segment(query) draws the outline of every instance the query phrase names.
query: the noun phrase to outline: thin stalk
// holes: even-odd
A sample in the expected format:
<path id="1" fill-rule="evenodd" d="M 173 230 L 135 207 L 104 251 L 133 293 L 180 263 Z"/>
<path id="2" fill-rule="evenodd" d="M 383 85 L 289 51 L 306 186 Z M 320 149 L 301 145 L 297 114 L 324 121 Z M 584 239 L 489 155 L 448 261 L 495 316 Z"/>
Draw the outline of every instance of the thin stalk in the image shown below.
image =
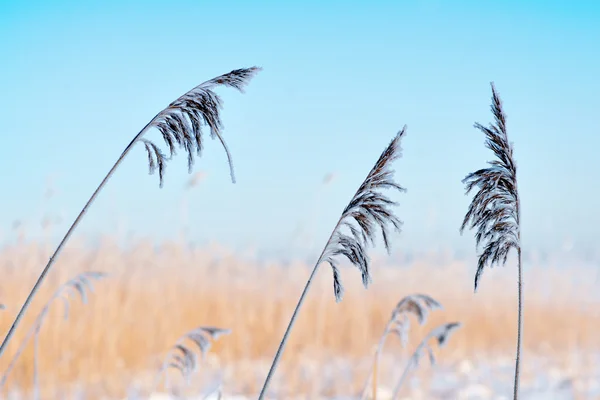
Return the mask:
<path id="1" fill-rule="evenodd" d="M 42 310 L 35 320 L 33 325 L 26 335 L 15 355 L 4 372 L 3 376 L 0 379 L 0 388 L 4 387 L 10 373 L 13 369 L 20 356 L 23 352 L 30 339 L 34 337 L 34 348 L 33 371 L 34 391 L 36 386 L 38 370 L 37 366 L 38 348 L 38 335 L 42 325 L 48 313 L 50 301 Z"/>
<path id="2" fill-rule="evenodd" d="M 53 265 L 60 252 L 70 237 L 72 233 L 79 224 L 88 209 L 103 188 L 135 144 L 159 115 L 159 113 L 138 133 L 126 148 L 109 171 L 100 184 L 96 189 L 72 224 L 67 232 L 50 258 L 24 303 L 0 346 L 0 357 L 2 356 L 8 344 L 37 291 L 45 279 L 47 274 Z"/>
<path id="3" fill-rule="evenodd" d="M 297 316 L 303 304 L 309 289 L 312 285 L 313 279 L 318 269 L 322 262 L 322 259 L 329 244 L 340 224 L 342 220 L 340 217 L 340 219 L 331 233 L 328 240 L 321 253 L 310 275 L 294 311 L 277 351 L 269 371 L 257 400 L 263 400 L 273 375 L 279 363 L 281 355 L 282 355 L 291 331 L 296 322 Z"/>
<path id="4" fill-rule="evenodd" d="M 34 354 L 33 365 L 34 369 L 33 374 L 33 387 L 34 391 L 33 398 L 35 400 L 40 400 L 40 390 L 39 383 L 38 366 L 39 344 L 39 332 L 42 325 L 38 325 L 34 337 Z"/>
<path id="5" fill-rule="evenodd" d="M 515 371 L 514 392 L 513 399 L 518 400 L 519 395 L 520 377 L 520 367 L 522 342 L 523 320 L 523 276 L 522 261 L 521 242 L 520 215 L 520 201 L 516 179 L 515 178 L 516 196 L 516 220 L 518 228 L 517 237 L 519 245 L 517 249 L 518 263 L 518 315 L 517 338 L 517 343 L 515 367 Z"/>
<path id="6" fill-rule="evenodd" d="M 514 393 L 514 400 L 518 400 L 519 390 L 520 368 L 521 350 L 522 342 L 523 320 L 522 310 L 523 308 L 523 292 L 522 287 L 523 285 L 522 272 L 521 249 L 519 247 L 518 252 L 518 327 L 517 342 L 516 359 L 515 370 Z"/>
<path id="7" fill-rule="evenodd" d="M 372 381 L 372 400 L 376 400 L 377 396 L 378 372 L 378 367 L 380 356 L 379 348 L 375 356 L 375 360 L 373 368 Z"/>
<path id="8" fill-rule="evenodd" d="M 408 364 L 405 368 L 398 382 L 393 391 L 391 398 L 393 400 L 397 399 L 399 395 L 401 389 L 407 377 L 409 372 L 411 371 L 411 367 L 413 366 L 413 358 L 411 357 Z"/>
<path id="9" fill-rule="evenodd" d="M 68 302 L 69 289 L 74 289 L 81 297 L 83 302 L 86 303 L 86 290 L 93 290 L 91 283 L 87 278 L 96 279 L 100 278 L 105 274 L 94 272 L 84 272 L 60 286 L 59 288 L 44 306 L 36 318 L 10 363 L 3 373 L 3 375 L 0 379 L 0 388 L 3 388 L 8 377 L 32 336 L 34 340 L 33 379 L 34 387 L 34 398 L 39 398 L 38 384 L 39 380 L 38 355 L 39 357 L 39 334 L 46 319 L 48 317 L 50 308 L 56 299 L 61 298 L 65 303 L 65 318 L 68 318 Z"/>
<path id="10" fill-rule="evenodd" d="M 375 191 L 380 188 L 394 188 L 400 191 L 406 190 L 391 180 L 392 173 L 387 168 L 388 164 L 399 157 L 400 148 L 399 143 L 405 132 L 405 126 L 394 138 L 381 155 L 342 213 L 330 235 L 306 283 L 277 351 L 258 398 L 262 400 L 265 396 L 270 382 L 277 367 L 291 331 L 321 263 L 326 262 L 331 265 L 334 277 L 334 291 L 337 302 L 341 300 L 343 292 L 339 271 L 336 265 L 335 256 L 344 256 L 361 271 L 363 283 L 366 289 L 370 280 L 368 261 L 364 248 L 370 239 L 373 243 L 374 227 L 378 225 L 381 229 L 386 247 L 389 252 L 387 224 L 392 224 L 399 232 L 401 221 L 385 206 L 396 203 Z M 344 235 L 338 231 L 344 224 L 350 231 L 350 235 Z M 358 228 L 352 225 L 350 221 L 354 221 L 358 224 Z"/>
<path id="11" fill-rule="evenodd" d="M 399 395 L 401 389 L 408 375 L 417 364 L 419 357 L 419 355 L 427 345 L 427 341 L 431 338 L 431 334 L 428 334 L 423 340 L 417 347 L 408 362 L 400 378 L 393 391 L 391 398 L 393 400 L 397 399 Z"/>
<path id="12" fill-rule="evenodd" d="M 391 398 L 393 400 L 398 398 L 401 389 L 409 373 L 412 369 L 417 363 L 419 356 L 427 344 L 427 341 L 431 338 L 429 333 L 417 347 L 412 355 L 409 360 L 400 378 L 393 391 Z"/>
<path id="13" fill-rule="evenodd" d="M 0 388 L 3 388 L 6 381 L 7 381 L 9 373 L 11 372 L 17 362 L 20 355 L 24 350 L 31 337 L 36 333 L 37 329 L 37 320 L 36 322 L 26 335 L 15 355 L 4 372 L 3 376 L 0 379 Z"/>
<path id="14" fill-rule="evenodd" d="M 378 343 L 377 349 L 376 349 L 374 357 L 374 362 L 370 371 L 369 378 L 366 383 L 361 396 L 361 400 L 365 400 L 369 385 L 373 386 L 372 387 L 372 399 L 376 400 L 377 387 L 378 375 L 378 369 L 381 353 L 390 330 L 392 323 L 391 319 L 386 325 L 384 332 Z"/>

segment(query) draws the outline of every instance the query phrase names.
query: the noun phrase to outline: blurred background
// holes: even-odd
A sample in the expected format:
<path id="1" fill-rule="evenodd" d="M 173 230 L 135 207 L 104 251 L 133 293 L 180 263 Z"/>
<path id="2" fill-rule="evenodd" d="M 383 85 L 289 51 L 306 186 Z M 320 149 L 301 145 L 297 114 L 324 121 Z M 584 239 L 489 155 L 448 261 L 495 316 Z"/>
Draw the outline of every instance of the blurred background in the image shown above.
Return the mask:
<path id="1" fill-rule="evenodd" d="M 443 322 L 460 321 L 463 325 L 437 354 L 437 367 L 424 360 L 401 393 L 408 398 L 500 398 L 511 393 L 516 327 L 516 262 L 512 256 L 505 267 L 485 270 L 478 293 L 472 292 L 477 252 L 472 232 L 458 233 L 469 202 L 460 179 L 492 158 L 473 122 L 490 123 L 491 81 L 495 83 L 506 108 L 509 139 L 514 142 L 522 207 L 522 231 L 525 267 L 524 394 L 530 398 L 600 398 L 599 217 L 597 210 L 600 136 L 594 115 L 599 107 L 600 5 L 593 2 L 542 1 L 492 3 L 471 1 L 341 2 L 126 2 L 4 1 L 0 1 L 0 136 L 3 146 L 0 206 L 0 304 L 0 331 L 6 331 L 56 245 L 102 178 L 135 134 L 159 111 L 195 85 L 236 68 L 263 66 L 242 95 L 231 89 L 217 89 L 223 100 L 224 135 L 233 157 L 238 182 L 232 185 L 223 148 L 206 136 L 204 152 L 189 175 L 183 154 L 167 164 L 164 188 L 158 189 L 158 177 L 149 175 L 143 145 L 132 151 L 90 210 L 55 266 L 0 365 L 5 370 L 37 313 L 59 285 L 83 271 L 102 271 L 109 275 L 97 283 L 87 305 L 74 300 L 69 320 L 62 318 L 61 303 L 53 307 L 39 340 L 39 385 L 45 397 L 121 398 L 135 390 L 150 391 L 161 358 L 180 335 L 201 324 L 233 330 L 217 341 L 188 390 L 207 390 L 221 384 L 225 393 L 255 396 L 311 269 L 340 214 L 384 148 L 405 123 L 408 127 L 401 158 L 394 164 L 396 181 L 409 190 L 393 196 L 404 230 L 392 238 L 393 252 L 388 256 L 380 245 L 370 250 L 374 284 L 366 291 L 355 268 L 341 268 L 347 292 L 342 303 L 335 303 L 329 266 L 321 269 L 287 349 L 273 389 L 278 398 L 358 395 L 367 380 L 376 344 L 398 300 L 412 293 L 428 293 L 446 307 L 432 314 L 424 327 L 413 326 L 407 347 L 390 338 L 379 372 L 381 386 L 391 389 L 423 334 Z M 31 393 L 34 347 L 30 344 L 11 372 L 3 392 Z"/>

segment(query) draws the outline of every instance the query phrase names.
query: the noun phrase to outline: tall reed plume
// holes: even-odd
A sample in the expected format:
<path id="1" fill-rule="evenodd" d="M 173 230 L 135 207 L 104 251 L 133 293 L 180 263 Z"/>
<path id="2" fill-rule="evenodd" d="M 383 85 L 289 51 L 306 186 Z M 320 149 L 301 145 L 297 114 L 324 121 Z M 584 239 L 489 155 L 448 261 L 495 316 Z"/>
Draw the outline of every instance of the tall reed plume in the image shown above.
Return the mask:
<path id="1" fill-rule="evenodd" d="M 105 273 L 91 271 L 82 273 L 62 284 L 44 306 L 36 318 L 31 329 L 30 329 L 0 380 L 0 387 L 3 387 L 9 375 L 26 346 L 30 339 L 33 337 L 34 341 L 33 375 L 34 399 L 39 399 L 38 360 L 38 350 L 39 336 L 42 326 L 48 315 L 51 306 L 58 300 L 62 300 L 64 308 L 64 318 L 68 320 L 70 308 L 70 301 L 73 296 L 79 296 L 84 304 L 87 304 L 88 292 L 93 292 L 93 281 L 103 279 L 106 275 Z"/>
<path id="2" fill-rule="evenodd" d="M 190 173 L 196 156 L 200 156 L 203 146 L 203 126 L 209 126 L 211 138 L 218 138 L 225 150 L 230 168 L 231 178 L 235 184 L 233 166 L 231 156 L 222 135 L 222 124 L 220 116 L 220 111 L 222 107 L 222 99 L 212 90 L 219 86 L 231 87 L 243 92 L 244 87 L 261 68 L 255 67 L 244 69 L 237 69 L 200 84 L 178 98 L 157 114 L 133 139 L 125 149 L 91 196 L 61 241 L 41 273 L 3 341 L 0 347 L 0 356 L 3 354 L 23 316 L 60 252 L 94 200 L 129 152 L 138 142 L 142 142 L 146 148 L 150 174 L 158 170 L 160 184 L 162 188 L 166 163 L 175 155 L 177 147 L 182 148 L 187 154 L 188 166 Z M 169 149 L 168 158 L 157 145 L 143 136 L 153 127 L 157 128 Z"/>
<path id="3" fill-rule="evenodd" d="M 476 122 L 474 126 L 486 135 L 486 147 L 493 151 L 498 160 L 489 161 L 490 167 L 468 174 L 462 181 L 466 187 L 466 195 L 477 186 L 478 192 L 473 198 L 463 221 L 460 231 L 462 233 L 467 226 L 471 229 L 478 229 L 475 235 L 477 247 L 483 243 L 483 250 L 480 254 L 475 279 L 475 291 L 482 273 L 486 265 L 505 264 L 510 250 L 515 248 L 518 259 L 518 316 L 517 343 L 514 386 L 514 399 L 518 399 L 519 389 L 520 367 L 523 321 L 522 313 L 523 305 L 523 290 L 520 225 L 520 203 L 517 186 L 517 167 L 513 157 L 513 145 L 508 140 L 506 129 L 506 117 L 502 108 L 502 102 L 492 82 L 492 102 L 491 109 L 496 122 L 486 127 Z"/>
<path id="4" fill-rule="evenodd" d="M 259 400 L 263 399 L 276 369 L 290 334 L 307 293 L 310 288 L 319 266 L 324 262 L 332 267 L 334 294 L 337 302 L 341 301 L 343 294 L 343 287 L 338 266 L 338 256 L 346 257 L 361 272 L 363 285 L 367 288 L 371 280 L 369 265 L 369 259 L 365 249 L 369 243 L 374 244 L 377 227 L 381 231 L 386 249 L 390 251 L 389 234 L 390 224 L 399 232 L 402 223 L 388 207 L 397 204 L 376 190 L 393 188 L 403 192 L 406 190 L 393 180 L 393 171 L 389 169 L 391 163 L 399 157 L 401 153 L 400 141 L 405 134 L 405 126 L 395 137 L 383 152 L 374 166 L 345 209 L 333 230 L 312 271 L 298 302 L 271 366 L 259 396 Z M 342 232 L 345 227 L 348 233 Z"/>

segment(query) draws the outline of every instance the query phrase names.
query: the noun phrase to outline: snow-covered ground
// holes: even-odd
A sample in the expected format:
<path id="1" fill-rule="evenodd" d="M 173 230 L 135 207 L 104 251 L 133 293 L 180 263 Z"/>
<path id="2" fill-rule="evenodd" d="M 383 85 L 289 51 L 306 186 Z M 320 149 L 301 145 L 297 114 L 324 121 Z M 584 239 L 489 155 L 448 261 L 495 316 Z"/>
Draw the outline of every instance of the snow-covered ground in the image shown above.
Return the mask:
<path id="1" fill-rule="evenodd" d="M 400 394 L 398 400 L 512 400 L 513 372 L 513 359 L 509 357 L 482 358 L 478 360 L 464 360 L 444 364 L 441 359 L 439 364 L 432 367 L 424 360 L 419 370 L 407 381 Z M 520 399 L 525 400 L 567 400 L 600 399 L 600 354 L 593 357 L 589 355 L 575 355 L 559 363 L 539 356 L 528 356 L 524 359 Z M 257 394 L 234 394 L 227 383 L 234 382 L 233 369 L 226 368 L 218 374 L 224 382 L 215 382 L 202 393 L 192 396 L 178 397 L 159 392 L 144 396 L 136 395 L 133 388 L 126 400 L 173 400 L 178 399 L 201 400 L 243 400 L 256 399 Z M 319 394 L 298 396 L 284 395 L 277 395 L 277 390 L 284 390 L 282 386 L 274 385 L 274 394 L 268 399 L 302 400 L 307 399 L 330 400 L 359 400 L 359 396 L 350 394 L 344 388 L 351 380 L 352 369 L 365 367 L 347 364 L 343 365 L 333 359 L 331 368 L 321 369 L 318 374 L 323 381 L 323 387 L 327 387 L 327 381 L 335 378 L 337 391 L 347 394 L 327 397 Z M 390 400 L 394 381 L 402 371 L 404 363 L 389 358 L 382 361 L 378 396 L 378 400 Z M 17 400 L 27 398 L 12 392 L 6 399 Z M 262 376 L 263 365 L 257 365 L 257 376 Z M 85 399 L 86 395 L 74 395 L 67 398 Z M 348 375 L 345 382 L 343 375 Z M 94 398 L 99 396 L 88 396 Z"/>
<path id="2" fill-rule="evenodd" d="M 421 369 L 408 380 L 399 397 L 400 400 L 495 400 L 512 399 L 514 360 L 510 357 L 495 357 L 491 359 L 482 357 L 478 360 L 466 360 L 445 364 L 440 359 L 440 364 L 430 367 L 426 361 L 422 362 Z M 527 355 L 522 365 L 521 400 L 567 400 L 600 399 L 600 354 L 594 357 L 584 354 L 575 354 L 568 360 L 564 360 L 560 363 L 538 356 Z M 399 376 L 405 364 L 388 357 L 380 377 L 380 382 L 377 399 L 391 400 L 394 378 Z M 308 396 L 274 396 L 270 399 L 281 399 L 358 400 L 359 396 L 343 395 L 326 397 L 318 395 Z M 325 381 L 329 375 L 351 373 L 352 365 L 343 366 L 333 361 L 331 371 L 322 371 L 321 376 Z M 256 399 L 256 395 L 235 395 L 229 394 L 225 385 L 221 400 L 237 400 Z M 193 399 L 218 400 L 217 391 L 197 396 Z M 164 394 L 155 393 L 150 399 L 172 399 Z M 343 386 L 343 381 L 338 381 L 337 387 Z"/>

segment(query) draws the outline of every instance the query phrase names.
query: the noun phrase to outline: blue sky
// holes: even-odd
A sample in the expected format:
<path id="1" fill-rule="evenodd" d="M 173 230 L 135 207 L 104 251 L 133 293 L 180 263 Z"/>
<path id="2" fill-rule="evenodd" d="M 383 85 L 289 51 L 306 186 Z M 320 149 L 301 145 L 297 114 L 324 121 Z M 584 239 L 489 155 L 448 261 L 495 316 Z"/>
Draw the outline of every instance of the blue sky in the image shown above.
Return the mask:
<path id="1" fill-rule="evenodd" d="M 55 230 L 62 234 L 127 143 L 162 108 L 196 84 L 236 68 L 258 65 L 264 68 L 243 94 L 223 88 L 225 137 L 233 155 L 238 184 L 231 184 L 224 153 L 219 144 L 208 139 L 203 157 L 196 164 L 196 170 L 207 174 L 199 186 L 186 191 L 187 173 L 184 156 L 168 165 L 164 189 L 158 189 L 158 178 L 147 174 L 146 157 L 142 145 L 133 151 L 87 215 L 79 232 L 94 235 L 128 232 L 157 239 L 172 238 L 186 225 L 194 241 L 212 240 L 237 248 L 250 246 L 277 253 L 316 250 L 327 238 L 340 213 L 385 146 L 405 123 L 408 127 L 403 156 L 395 165 L 397 180 L 409 190 L 399 197 L 398 215 L 406 222 L 403 232 L 394 242 L 400 252 L 451 250 L 475 252 L 472 232 L 460 236 L 458 229 L 469 202 L 460 181 L 468 172 L 483 167 L 491 155 L 473 122 L 489 123 L 490 81 L 494 81 L 505 104 L 510 139 L 515 143 L 522 203 L 524 248 L 538 251 L 567 251 L 598 254 L 599 141 L 600 69 L 600 6 L 597 2 L 507 1 L 502 3 L 485 1 L 305 2 L 122 2 L 0 1 L 0 120 L 2 191 L 0 198 L 1 241 L 13 241 L 12 221 L 24 219 L 35 236 L 43 215 L 60 215 L 63 221 Z M 52 178 L 56 196 L 44 201 L 47 179 Z M 335 176 L 327 186 L 321 183 L 328 172 Z M 180 206 L 190 204 L 186 223 Z"/>

